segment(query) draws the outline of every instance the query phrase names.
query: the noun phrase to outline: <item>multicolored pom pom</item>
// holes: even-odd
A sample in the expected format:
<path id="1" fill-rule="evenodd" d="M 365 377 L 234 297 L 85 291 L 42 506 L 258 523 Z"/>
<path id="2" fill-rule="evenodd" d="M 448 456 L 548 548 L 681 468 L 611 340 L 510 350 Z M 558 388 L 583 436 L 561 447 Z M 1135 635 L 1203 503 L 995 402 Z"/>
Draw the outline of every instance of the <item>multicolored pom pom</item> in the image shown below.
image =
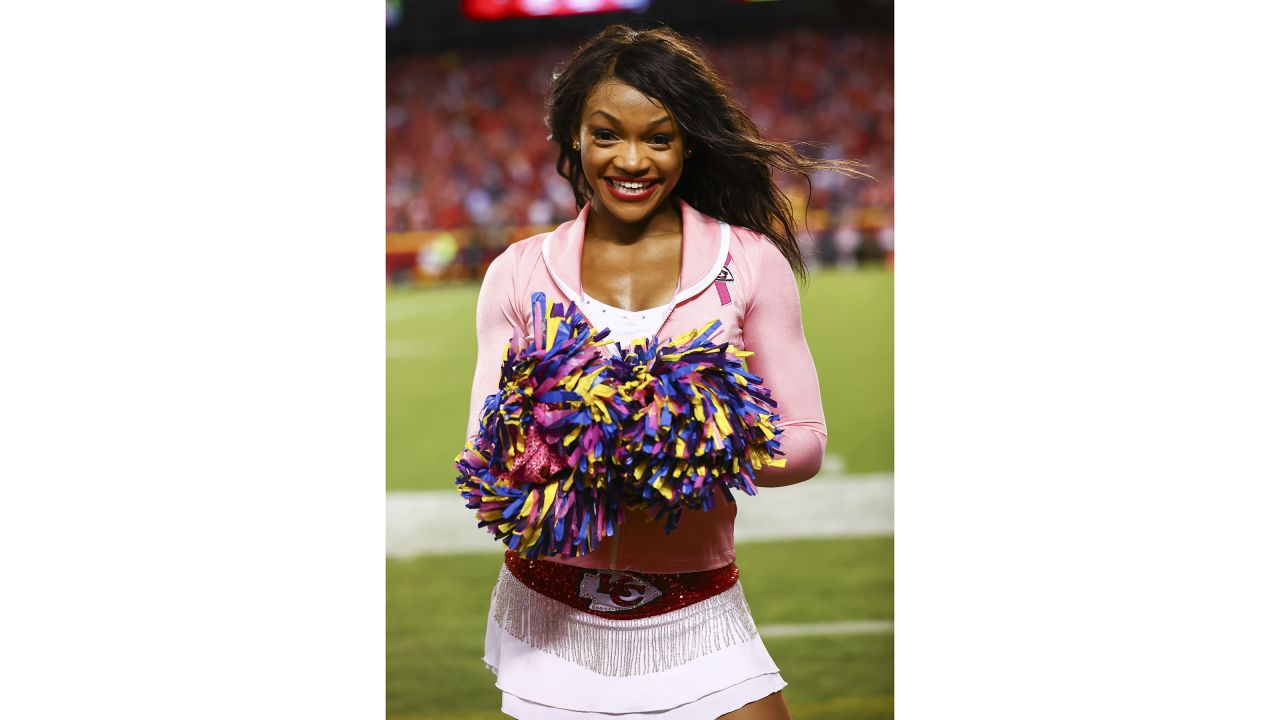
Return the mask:
<path id="1" fill-rule="evenodd" d="M 479 430 L 454 462 L 460 474 L 455 483 L 480 523 L 508 547 L 526 557 L 558 555 L 572 557 L 593 552 L 603 537 L 611 536 L 623 513 L 619 494 L 609 482 L 609 460 L 619 422 L 626 410 L 602 374 L 609 369 L 599 348 L 607 333 L 595 333 L 577 307 L 547 306 L 545 295 L 538 293 L 532 297 L 533 330 L 531 343 L 521 348 L 517 339 L 507 346 L 497 392 L 484 400 Z"/>
<path id="2" fill-rule="evenodd" d="M 618 435 L 612 458 L 627 506 L 645 508 L 653 519 L 666 518 L 666 532 L 674 530 L 683 509 L 708 510 L 716 506 L 718 496 L 733 503 L 732 489 L 754 496 L 756 470 L 767 465 L 781 466 L 779 418 L 771 409 L 777 406 L 759 377 L 747 371 L 745 358 L 753 354 L 726 343 L 715 344 L 711 339 L 722 324 L 718 320 L 661 344 L 655 337 L 634 346 L 610 362 L 619 395 L 635 408 Z"/>
<path id="3" fill-rule="evenodd" d="M 661 344 L 655 336 L 609 356 L 601 352 L 608 330 L 596 333 L 575 305 L 548 307 L 544 293 L 532 295 L 533 334 L 529 345 L 509 344 L 503 362 L 498 392 L 485 399 L 478 431 L 454 462 L 460 474 L 455 483 L 480 523 L 508 547 L 526 557 L 547 556 L 575 557 L 592 552 L 622 521 L 624 507 L 644 509 L 650 520 L 665 519 L 667 533 L 675 529 L 683 509 L 711 510 L 721 497 L 732 503 L 734 489 L 754 496 L 756 471 L 765 466 L 782 466 L 775 402 L 759 377 L 748 372 L 744 359 L 753 353 L 710 340 L 722 325 L 718 320 Z"/>

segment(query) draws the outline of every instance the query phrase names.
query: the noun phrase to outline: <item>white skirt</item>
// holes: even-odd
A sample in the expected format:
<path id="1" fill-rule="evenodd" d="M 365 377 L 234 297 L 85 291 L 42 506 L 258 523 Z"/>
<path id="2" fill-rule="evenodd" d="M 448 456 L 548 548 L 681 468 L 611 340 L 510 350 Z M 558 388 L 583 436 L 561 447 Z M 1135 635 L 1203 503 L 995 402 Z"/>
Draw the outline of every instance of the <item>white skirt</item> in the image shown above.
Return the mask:
<path id="1" fill-rule="evenodd" d="M 502 567 L 494 590 L 486 633 L 484 662 L 496 674 L 496 685 L 502 692 L 502 711 L 520 720 L 704 720 L 722 715 L 781 690 L 786 684 L 758 635 L 739 583 L 711 598 L 662 615 L 632 620 L 608 619 L 580 611 L 530 589 Z"/>

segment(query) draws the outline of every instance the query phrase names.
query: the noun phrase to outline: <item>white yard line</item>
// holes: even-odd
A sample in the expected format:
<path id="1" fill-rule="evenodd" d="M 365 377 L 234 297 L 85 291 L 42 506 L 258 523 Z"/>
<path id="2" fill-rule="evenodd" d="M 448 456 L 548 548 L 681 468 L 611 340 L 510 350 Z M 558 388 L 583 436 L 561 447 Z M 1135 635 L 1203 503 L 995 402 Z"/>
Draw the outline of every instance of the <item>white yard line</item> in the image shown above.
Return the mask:
<path id="1" fill-rule="evenodd" d="M 799 624 L 774 624 L 757 626 L 762 638 L 772 638 L 826 635 L 872 634 L 885 634 L 893 632 L 893 622 L 885 620 L 862 620 L 858 621 L 824 622 Z"/>
<path id="2" fill-rule="evenodd" d="M 861 475 L 825 473 L 798 485 L 780 488 L 761 488 L 757 497 L 742 497 L 738 503 L 738 514 L 735 524 L 735 542 L 771 541 L 777 540 L 891 535 L 893 531 L 893 478 L 891 474 Z"/>
<path id="3" fill-rule="evenodd" d="M 891 474 L 859 475 L 824 473 L 810 481 L 784 488 L 761 488 L 757 497 L 740 497 L 735 532 L 735 542 L 756 542 L 796 539 L 880 536 L 893 534 L 893 480 Z M 466 509 L 460 497 L 451 491 L 387 492 L 387 556 L 402 558 L 431 554 L 498 553 L 503 548 L 486 532 L 477 528 L 473 513 Z"/>

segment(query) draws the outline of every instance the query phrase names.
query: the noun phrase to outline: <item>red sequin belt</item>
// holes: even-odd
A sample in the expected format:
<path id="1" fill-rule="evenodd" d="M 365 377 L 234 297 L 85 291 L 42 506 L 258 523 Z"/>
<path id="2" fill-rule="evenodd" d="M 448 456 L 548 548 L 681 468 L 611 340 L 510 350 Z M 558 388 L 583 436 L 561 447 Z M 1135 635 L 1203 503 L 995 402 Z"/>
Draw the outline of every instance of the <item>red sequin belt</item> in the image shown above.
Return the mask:
<path id="1" fill-rule="evenodd" d="M 738 581 L 739 573 L 736 563 L 714 570 L 686 573 L 639 573 L 616 570 L 581 568 L 554 562 L 524 558 L 509 550 L 505 557 L 506 567 L 515 578 L 534 591 L 584 612 L 601 617 L 615 619 L 638 619 L 667 613 L 713 597 L 732 587 Z"/>

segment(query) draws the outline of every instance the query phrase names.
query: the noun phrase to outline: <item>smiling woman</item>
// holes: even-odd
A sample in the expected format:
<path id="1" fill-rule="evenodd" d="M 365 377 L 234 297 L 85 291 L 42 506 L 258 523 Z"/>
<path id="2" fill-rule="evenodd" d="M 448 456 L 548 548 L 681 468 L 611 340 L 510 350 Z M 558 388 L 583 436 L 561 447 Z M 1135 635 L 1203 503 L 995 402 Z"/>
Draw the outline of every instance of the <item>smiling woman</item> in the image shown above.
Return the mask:
<path id="1" fill-rule="evenodd" d="M 576 303 L 594 329 L 609 329 L 611 340 L 662 342 L 711 325 L 716 343 L 751 351 L 750 370 L 772 389 L 785 464 L 758 468 L 755 485 L 780 486 L 806 481 L 818 471 L 827 442 L 815 366 L 804 335 L 795 273 L 805 274 L 789 202 L 773 181 L 773 170 L 805 176 L 822 169 L 853 177 L 861 175 L 851 161 L 807 159 L 787 144 L 765 140 L 693 43 L 669 30 L 612 26 L 580 47 L 555 75 L 549 91 L 547 124 L 560 151 L 557 169 L 571 184 L 581 212 L 556 230 L 515 243 L 489 266 L 477 305 L 478 358 L 473 383 L 468 438 L 476 435 L 485 398 L 496 388 L 508 340 L 534 334 L 530 297 L 539 293 L 551 303 Z M 781 690 L 786 684 L 758 635 L 738 578 L 733 542 L 734 504 L 724 502 L 685 514 L 673 533 L 631 507 L 588 554 L 531 559 L 509 552 L 494 592 L 485 643 L 485 661 L 497 677 L 504 712 L 518 718 L 547 720 L 725 718 L 740 720 L 789 718 Z"/>
<path id="2" fill-rule="evenodd" d="M 618 202 L 608 202 L 609 214 L 624 222 L 640 220 L 651 214 L 654 207 L 663 205 L 679 181 L 686 152 L 681 134 L 665 108 L 635 88 L 616 80 L 599 83 L 584 102 L 584 119 L 574 146 L 580 150 L 585 176 L 596 195 L 603 185 Z"/>

